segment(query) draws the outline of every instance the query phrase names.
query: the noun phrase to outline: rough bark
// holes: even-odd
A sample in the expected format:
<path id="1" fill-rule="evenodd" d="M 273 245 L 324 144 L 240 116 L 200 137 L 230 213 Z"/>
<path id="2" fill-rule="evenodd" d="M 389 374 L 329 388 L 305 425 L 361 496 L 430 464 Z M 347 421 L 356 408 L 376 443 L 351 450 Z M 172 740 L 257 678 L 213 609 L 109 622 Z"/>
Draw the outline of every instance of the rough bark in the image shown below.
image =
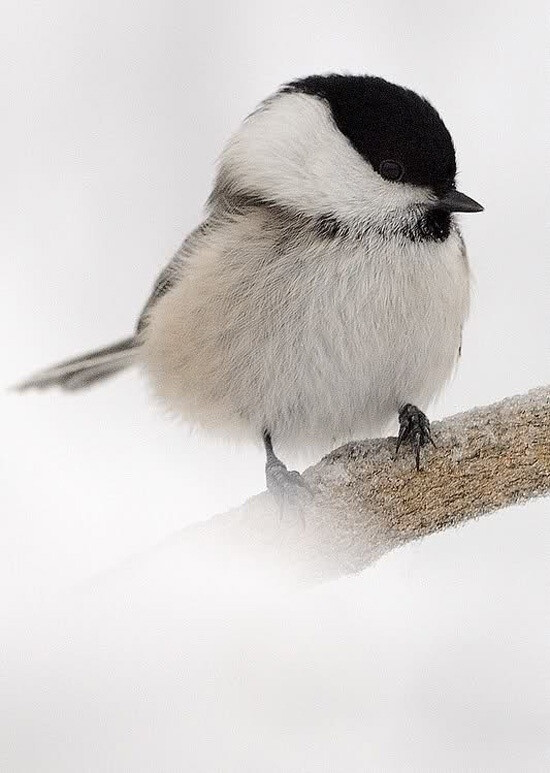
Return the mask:
<path id="1" fill-rule="evenodd" d="M 272 497 L 267 491 L 252 498 L 238 508 L 183 529 L 154 551 L 176 550 L 183 560 L 187 550 L 222 561 L 251 563 L 263 571 L 267 566 L 276 567 L 278 576 L 286 581 L 313 583 L 360 571 L 382 555 L 397 546 L 499 509 L 550 493 L 550 388 L 540 388 L 486 407 L 476 408 L 433 424 L 432 431 L 437 448 L 426 447 L 422 470 L 417 474 L 410 450 L 405 448 L 395 461 L 395 437 L 351 443 L 335 450 L 303 474 L 315 491 L 314 502 L 308 510 L 304 528 L 298 518 L 288 517 L 281 523 Z"/>

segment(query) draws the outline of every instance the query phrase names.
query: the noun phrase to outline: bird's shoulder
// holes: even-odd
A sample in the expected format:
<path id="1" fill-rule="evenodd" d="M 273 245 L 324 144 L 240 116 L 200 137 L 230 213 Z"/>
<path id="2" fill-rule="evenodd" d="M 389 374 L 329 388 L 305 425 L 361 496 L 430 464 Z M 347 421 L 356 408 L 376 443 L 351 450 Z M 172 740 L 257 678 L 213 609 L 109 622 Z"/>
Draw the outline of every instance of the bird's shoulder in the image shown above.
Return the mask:
<path id="1" fill-rule="evenodd" d="M 208 218 L 189 234 L 173 256 L 157 277 L 154 283 L 153 288 L 139 316 L 136 328 L 136 335 L 142 333 L 147 323 L 150 312 L 157 302 L 161 298 L 174 286 L 184 272 L 190 256 L 196 248 L 202 237 L 209 227 Z"/>
<path id="2" fill-rule="evenodd" d="M 202 223 L 187 236 L 177 251 L 155 280 L 153 288 L 139 317 L 137 327 L 138 335 L 145 328 L 149 314 L 156 303 L 180 281 L 185 277 L 186 269 L 191 262 L 200 263 L 205 254 L 215 252 L 219 258 L 220 266 L 226 260 L 239 257 L 244 262 L 269 256 L 275 257 L 288 250 L 303 234 L 305 225 L 279 207 L 251 195 L 211 197 L 206 216 Z M 318 227 L 326 229 L 326 222 Z"/>

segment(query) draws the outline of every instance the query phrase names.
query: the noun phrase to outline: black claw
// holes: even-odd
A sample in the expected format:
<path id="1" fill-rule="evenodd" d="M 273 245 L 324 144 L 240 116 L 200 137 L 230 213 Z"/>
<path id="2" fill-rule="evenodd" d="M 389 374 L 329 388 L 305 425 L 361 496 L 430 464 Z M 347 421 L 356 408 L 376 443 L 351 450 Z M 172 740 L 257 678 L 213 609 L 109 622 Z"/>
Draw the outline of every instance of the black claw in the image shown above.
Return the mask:
<path id="1" fill-rule="evenodd" d="M 431 435 L 431 430 L 429 421 L 425 414 L 412 404 L 406 404 L 399 412 L 399 431 L 396 446 L 395 459 L 403 441 L 410 440 L 415 456 L 416 470 L 420 472 L 420 465 L 421 449 L 425 444 L 429 442 L 436 448 L 436 445 Z"/>
<path id="2" fill-rule="evenodd" d="M 416 468 L 418 472 L 420 469 L 420 452 L 422 441 L 422 437 L 420 433 L 416 432 L 414 438 L 414 448 L 415 450 Z"/>
<path id="3" fill-rule="evenodd" d="M 402 443 L 406 438 L 408 430 L 406 423 L 400 423 L 399 433 L 398 434 L 396 446 L 395 457 L 397 458 L 398 453 L 400 447 Z"/>

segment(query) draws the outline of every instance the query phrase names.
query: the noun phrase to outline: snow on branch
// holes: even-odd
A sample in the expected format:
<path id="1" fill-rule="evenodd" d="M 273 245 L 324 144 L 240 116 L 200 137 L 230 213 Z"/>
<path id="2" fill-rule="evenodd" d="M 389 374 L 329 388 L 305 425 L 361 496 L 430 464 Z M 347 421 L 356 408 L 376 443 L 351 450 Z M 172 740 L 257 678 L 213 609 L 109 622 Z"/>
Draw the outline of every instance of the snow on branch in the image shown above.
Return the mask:
<path id="1" fill-rule="evenodd" d="M 422 471 L 416 473 L 412 455 L 404 449 L 399 458 L 394 461 L 395 437 L 350 443 L 335 450 L 303 474 L 315 491 L 314 503 L 307 513 L 305 527 L 292 515 L 279 523 L 278 511 L 270 494 L 265 492 L 254 497 L 236 509 L 182 529 L 153 552 L 176 551 L 179 560 L 185 561 L 185 552 L 194 557 L 210 555 L 215 561 L 251 565 L 261 571 L 271 565 L 285 581 L 314 583 L 360 571 L 388 551 L 400 545 L 508 506 L 550 493 L 550 388 L 546 386 L 486 407 L 476 408 L 433 424 L 432 429 L 437 448 L 426 447 Z"/>

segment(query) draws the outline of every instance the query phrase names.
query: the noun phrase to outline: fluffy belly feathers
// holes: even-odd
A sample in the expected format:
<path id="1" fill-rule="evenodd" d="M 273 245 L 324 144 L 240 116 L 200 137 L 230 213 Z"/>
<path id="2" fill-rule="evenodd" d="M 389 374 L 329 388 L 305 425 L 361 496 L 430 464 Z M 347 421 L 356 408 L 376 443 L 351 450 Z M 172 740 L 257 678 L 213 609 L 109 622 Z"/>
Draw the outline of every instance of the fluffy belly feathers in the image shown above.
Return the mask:
<path id="1" fill-rule="evenodd" d="M 406 401 L 425 409 L 450 377 L 457 357 L 462 327 L 468 308 L 468 269 L 457 233 L 444 243 L 418 247 L 411 244 L 410 254 L 378 253 L 376 258 L 362 249 L 309 256 L 299 261 L 291 254 L 265 264 L 250 258 L 220 260 L 215 253 L 187 266 L 178 283 L 154 306 L 145 333 L 142 360 L 156 392 L 172 411 L 212 432 L 260 440 L 263 428 L 269 429 L 279 449 L 326 449 L 349 438 L 381 432 Z"/>

